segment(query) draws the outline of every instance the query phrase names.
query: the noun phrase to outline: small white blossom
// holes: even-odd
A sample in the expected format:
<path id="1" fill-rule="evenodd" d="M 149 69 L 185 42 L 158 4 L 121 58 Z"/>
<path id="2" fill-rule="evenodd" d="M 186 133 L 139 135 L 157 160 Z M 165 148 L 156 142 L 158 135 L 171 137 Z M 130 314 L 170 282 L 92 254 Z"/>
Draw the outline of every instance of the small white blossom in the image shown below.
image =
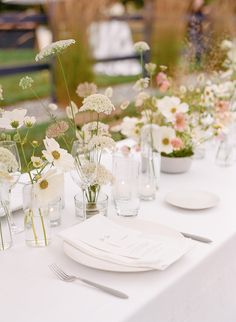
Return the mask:
<path id="1" fill-rule="evenodd" d="M 131 102 L 127 100 L 125 101 L 120 105 L 120 109 L 123 110 L 127 109 L 130 103 Z"/>
<path id="2" fill-rule="evenodd" d="M 16 129 L 21 127 L 24 123 L 24 121 L 27 111 L 26 109 L 15 109 L 12 111 L 3 111 L 2 114 L 2 118 L 0 118 L 0 128 L 9 129 Z"/>
<path id="3" fill-rule="evenodd" d="M 31 159 L 31 161 L 34 167 L 37 168 L 41 168 L 39 167 L 43 166 L 44 162 L 43 161 L 40 157 L 32 156 Z"/>
<path id="4" fill-rule="evenodd" d="M 102 165 L 101 164 L 97 164 L 93 162 L 88 162 L 84 164 L 81 171 L 86 178 L 91 178 L 94 177 L 90 184 L 91 186 L 96 185 L 102 186 L 110 183 L 113 181 L 113 176 L 111 172 Z M 94 173 L 96 173 L 95 178 L 94 175 Z"/>
<path id="5" fill-rule="evenodd" d="M 73 119 L 76 114 L 77 114 L 79 110 L 76 104 L 76 102 L 75 104 L 72 100 L 70 105 L 66 107 L 66 113 L 69 119 Z"/>
<path id="6" fill-rule="evenodd" d="M 144 89 L 148 88 L 149 84 L 149 78 L 147 77 L 143 78 L 142 78 L 136 81 L 135 85 L 133 87 L 134 90 L 139 91 L 143 90 Z"/>
<path id="7" fill-rule="evenodd" d="M 106 95 L 100 94 L 92 94 L 84 99 L 82 107 L 81 106 L 80 111 L 94 111 L 98 113 L 104 113 L 108 115 L 111 114 L 111 113 L 115 108 L 111 101 L 110 100 Z"/>
<path id="8" fill-rule="evenodd" d="M 58 105 L 54 103 L 50 103 L 48 106 L 49 109 L 53 111 L 57 110 L 58 109 Z"/>
<path id="9" fill-rule="evenodd" d="M 141 53 L 147 51 L 151 50 L 150 49 L 149 45 L 145 42 L 143 41 L 139 41 L 141 42 L 137 42 L 134 44 L 134 48 L 136 52 Z"/>
<path id="10" fill-rule="evenodd" d="M 68 171 L 74 168 L 74 160 L 72 156 L 64 149 L 60 148 L 59 144 L 58 143 L 55 139 L 46 137 L 47 138 L 43 140 L 46 150 L 43 150 L 42 153 L 43 155 L 49 163 L 52 163 L 55 167 L 64 171 Z"/>
<path id="11" fill-rule="evenodd" d="M 150 98 L 150 95 L 148 93 L 144 92 L 140 92 L 137 96 L 135 102 L 135 106 L 137 107 L 141 107 L 144 103 L 146 100 Z"/>
<path id="12" fill-rule="evenodd" d="M 104 95 L 105 95 L 109 98 L 111 98 L 113 95 L 113 91 L 112 87 L 109 87 L 105 90 Z"/>
<path id="13" fill-rule="evenodd" d="M 222 50 L 228 50 L 232 48 L 233 46 L 233 45 L 232 41 L 226 39 L 222 41 L 220 47 Z"/>
<path id="14" fill-rule="evenodd" d="M 69 39 L 65 40 L 61 40 L 53 43 L 49 45 L 44 48 L 36 55 L 35 60 L 38 61 L 39 61 L 47 57 L 53 56 L 54 55 L 59 54 L 67 48 L 76 42 L 74 39 Z"/>
<path id="15" fill-rule="evenodd" d="M 18 168 L 18 164 L 16 158 L 12 152 L 11 152 L 6 148 L 0 146 L 0 167 L 1 171 L 6 172 L 16 172 Z"/>
<path id="16" fill-rule="evenodd" d="M 26 116 L 24 119 L 24 124 L 27 128 L 31 128 L 35 123 L 36 122 L 36 118 L 33 116 L 29 117 L 31 116 Z"/>
<path id="17" fill-rule="evenodd" d="M 96 84 L 92 83 L 84 82 L 86 83 L 83 83 L 79 84 L 76 91 L 77 95 L 84 98 L 93 94 L 97 93 L 97 88 Z"/>
<path id="18" fill-rule="evenodd" d="M 137 126 L 140 121 L 138 118 L 134 117 L 130 117 L 126 116 L 128 117 L 124 117 L 121 124 L 120 125 L 120 130 L 123 135 L 127 137 L 136 138 L 139 136 L 140 132 L 140 128 Z"/>
<path id="19" fill-rule="evenodd" d="M 92 137 L 88 144 L 88 150 L 92 150 L 97 149 L 102 150 L 107 149 L 112 151 L 115 146 L 115 142 L 111 137 L 105 136 L 98 136 L 96 135 Z"/>
<path id="20" fill-rule="evenodd" d="M 148 75 L 154 75 L 156 71 L 157 65 L 154 63 L 147 63 L 146 65 L 145 63 L 145 67 L 146 71 L 150 74 Z"/>
<path id="21" fill-rule="evenodd" d="M 34 81 L 31 77 L 27 76 L 22 78 L 21 78 L 19 83 L 19 87 L 20 87 L 24 90 L 32 87 L 32 85 L 34 82 Z"/>
<path id="22" fill-rule="evenodd" d="M 80 141 L 83 143 L 89 143 L 89 142 L 94 135 L 103 136 L 101 135 L 109 136 L 109 127 L 108 125 L 101 122 L 97 122 L 96 121 L 85 124 L 81 129 L 81 131 L 77 131 L 76 135 L 79 141 Z"/>

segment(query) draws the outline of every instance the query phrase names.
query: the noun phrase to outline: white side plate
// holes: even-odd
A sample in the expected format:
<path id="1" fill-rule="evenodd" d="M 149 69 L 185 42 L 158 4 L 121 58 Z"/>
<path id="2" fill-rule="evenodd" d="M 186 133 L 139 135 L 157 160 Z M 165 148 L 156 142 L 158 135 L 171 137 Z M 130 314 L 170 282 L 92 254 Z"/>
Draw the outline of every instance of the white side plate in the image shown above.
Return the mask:
<path id="1" fill-rule="evenodd" d="M 168 203 L 174 206 L 186 209 L 193 210 L 199 210 L 206 209 L 217 206 L 219 202 L 219 197 L 215 194 L 210 192 L 198 190 L 181 190 L 177 191 L 178 190 L 170 192 L 166 195 L 165 200 Z"/>

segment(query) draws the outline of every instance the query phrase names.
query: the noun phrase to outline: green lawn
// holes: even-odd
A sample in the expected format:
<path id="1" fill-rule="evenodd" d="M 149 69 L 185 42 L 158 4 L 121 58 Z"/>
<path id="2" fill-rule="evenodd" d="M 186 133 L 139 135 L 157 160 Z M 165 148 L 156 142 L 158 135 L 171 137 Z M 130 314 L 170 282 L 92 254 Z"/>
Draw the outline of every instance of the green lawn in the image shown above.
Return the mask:
<path id="1" fill-rule="evenodd" d="M 35 99 L 34 95 L 29 91 L 23 91 L 18 85 L 20 80 L 25 74 L 19 74 L 11 76 L 1 76 L 0 72 L 0 84 L 2 85 L 4 92 L 4 105 L 9 105 L 17 103 L 21 101 Z M 25 64 L 34 62 L 36 51 L 27 49 L 27 50 L 20 49 L 16 50 L 0 50 L 0 66 L 11 66 Z M 50 96 L 51 87 L 50 80 L 50 75 L 48 71 L 34 72 L 36 73 L 27 74 L 33 78 L 35 82 L 35 88 L 37 89 L 37 93 L 39 97 L 45 97 Z M 94 81 L 99 87 L 103 87 L 112 86 L 117 84 L 128 83 L 136 80 L 138 76 L 116 76 L 98 75 L 94 75 Z"/>

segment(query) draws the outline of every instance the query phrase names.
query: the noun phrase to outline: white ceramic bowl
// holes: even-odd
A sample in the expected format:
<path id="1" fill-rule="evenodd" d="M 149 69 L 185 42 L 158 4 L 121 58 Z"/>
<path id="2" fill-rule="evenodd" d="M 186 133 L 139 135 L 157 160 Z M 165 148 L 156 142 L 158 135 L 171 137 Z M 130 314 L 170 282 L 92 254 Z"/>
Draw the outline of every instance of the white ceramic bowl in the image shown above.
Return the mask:
<path id="1" fill-rule="evenodd" d="M 192 162 L 192 158 L 190 157 L 169 157 L 161 156 L 161 171 L 165 173 L 182 173 L 186 172 L 190 169 Z"/>

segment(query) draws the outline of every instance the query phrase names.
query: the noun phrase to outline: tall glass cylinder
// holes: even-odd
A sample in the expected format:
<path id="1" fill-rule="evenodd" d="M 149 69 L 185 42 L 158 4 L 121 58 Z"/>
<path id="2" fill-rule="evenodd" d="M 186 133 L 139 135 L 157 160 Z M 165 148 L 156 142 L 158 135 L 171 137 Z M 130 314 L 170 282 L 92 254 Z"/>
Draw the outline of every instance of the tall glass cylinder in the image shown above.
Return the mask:
<path id="1" fill-rule="evenodd" d="M 33 247 L 44 247 L 49 245 L 51 241 L 51 229 L 50 224 L 49 205 L 42 204 L 37 198 L 35 198 L 33 186 L 32 184 L 26 184 L 23 189 L 23 200 L 24 216 L 25 236 L 25 240 L 27 245 Z"/>
<path id="2" fill-rule="evenodd" d="M 8 187 L 4 183 L 0 182 L 0 251 L 2 251 L 6 250 L 12 246 L 12 235 L 10 223 L 10 213 L 9 208 L 8 191 Z"/>
<path id="3" fill-rule="evenodd" d="M 113 169 L 112 171 L 114 176 L 113 191 L 113 197 L 116 211 L 119 216 L 126 216 L 126 217 L 138 215 L 140 205 L 139 196 L 138 186 L 139 178 L 139 160 L 132 155 L 125 156 L 119 153 L 113 154 Z"/>

